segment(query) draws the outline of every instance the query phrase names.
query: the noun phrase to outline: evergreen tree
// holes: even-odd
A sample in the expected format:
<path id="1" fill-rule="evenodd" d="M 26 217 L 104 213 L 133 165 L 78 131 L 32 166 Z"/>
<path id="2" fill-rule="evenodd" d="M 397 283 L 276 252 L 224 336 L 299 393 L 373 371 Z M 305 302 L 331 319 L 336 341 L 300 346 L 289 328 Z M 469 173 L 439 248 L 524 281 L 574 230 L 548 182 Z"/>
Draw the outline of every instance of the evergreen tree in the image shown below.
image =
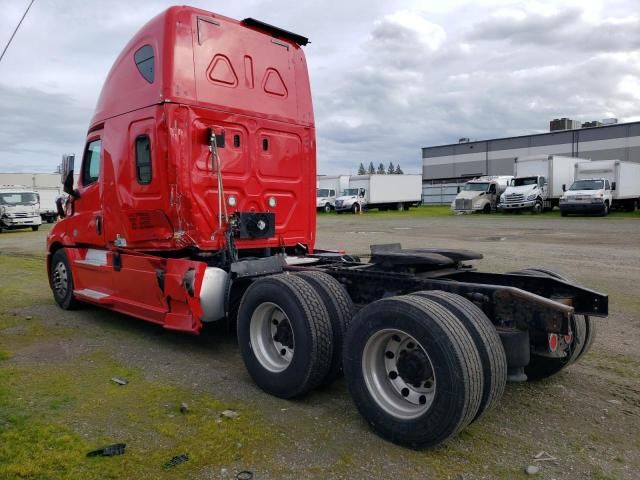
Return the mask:
<path id="1" fill-rule="evenodd" d="M 394 174 L 395 172 L 395 168 L 392 162 L 390 162 L 390 163 L 387 170 L 387 174 Z"/>
<path id="2" fill-rule="evenodd" d="M 357 174 L 360 175 L 364 175 L 366 174 L 366 170 L 362 162 L 361 162 L 359 166 Z"/>
<path id="3" fill-rule="evenodd" d="M 393 173 L 398 174 L 402 174 L 404 173 L 401 168 L 399 164 L 396 167 L 395 172 Z"/>
<path id="4" fill-rule="evenodd" d="M 379 165 L 377 170 L 377 174 L 385 174 L 386 172 L 385 168 L 382 162 Z"/>
<path id="5" fill-rule="evenodd" d="M 375 174 L 375 168 L 373 164 L 373 162 L 370 162 L 368 169 L 368 174 Z"/>

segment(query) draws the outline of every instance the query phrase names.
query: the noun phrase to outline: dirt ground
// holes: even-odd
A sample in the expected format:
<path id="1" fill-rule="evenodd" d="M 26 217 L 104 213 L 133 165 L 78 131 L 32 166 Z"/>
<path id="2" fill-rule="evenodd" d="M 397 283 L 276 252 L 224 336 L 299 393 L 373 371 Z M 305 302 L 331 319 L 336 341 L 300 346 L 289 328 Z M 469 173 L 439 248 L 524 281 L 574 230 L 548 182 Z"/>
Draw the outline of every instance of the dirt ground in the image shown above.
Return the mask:
<path id="1" fill-rule="evenodd" d="M 252 471 L 254 479 L 345 478 L 513 479 L 530 477 L 523 470 L 530 464 L 541 468 L 535 479 L 640 479 L 640 217 L 576 218 L 522 215 L 434 216 L 395 212 L 384 215 L 319 215 L 317 247 L 342 249 L 366 256 L 369 244 L 401 242 L 405 247 L 466 248 L 484 253 L 484 259 L 475 263 L 480 270 L 503 272 L 529 266 L 546 266 L 569 276 L 584 285 L 610 295 L 610 316 L 599 321 L 595 346 L 581 361 L 545 382 L 509 385 L 499 405 L 440 449 L 416 452 L 387 443 L 370 432 L 351 402 L 344 381 L 291 402 L 268 396 L 253 384 L 244 369 L 233 333 L 218 325 L 198 337 L 176 334 L 134 319 L 88 306 L 70 313 L 56 308 L 47 286 L 43 254 L 46 227 L 37 232 L 2 232 L 0 238 L 0 479 L 29 478 L 35 479 L 152 478 L 234 479 L 241 470 Z M 126 455 L 110 458 L 84 458 L 88 450 L 120 441 L 127 444 Z M 166 461 L 185 452 L 190 460 L 176 467 L 162 467 Z M 534 456 L 544 450 L 556 460 L 534 462 Z M 130 381 L 121 387 L 110 380 L 115 376 Z M 226 409 L 240 414 L 235 419 L 220 414 Z M 181 402 L 188 404 L 188 413 L 179 413 Z"/>

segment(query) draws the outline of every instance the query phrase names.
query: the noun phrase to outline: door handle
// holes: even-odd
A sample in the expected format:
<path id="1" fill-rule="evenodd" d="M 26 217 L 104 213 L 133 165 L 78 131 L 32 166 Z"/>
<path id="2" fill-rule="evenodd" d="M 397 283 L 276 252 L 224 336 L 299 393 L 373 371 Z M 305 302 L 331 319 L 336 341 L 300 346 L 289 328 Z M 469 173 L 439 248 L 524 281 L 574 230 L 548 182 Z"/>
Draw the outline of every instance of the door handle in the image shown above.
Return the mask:
<path id="1" fill-rule="evenodd" d="M 98 235 L 101 235 L 102 231 L 102 221 L 101 216 L 96 216 L 96 231 Z"/>

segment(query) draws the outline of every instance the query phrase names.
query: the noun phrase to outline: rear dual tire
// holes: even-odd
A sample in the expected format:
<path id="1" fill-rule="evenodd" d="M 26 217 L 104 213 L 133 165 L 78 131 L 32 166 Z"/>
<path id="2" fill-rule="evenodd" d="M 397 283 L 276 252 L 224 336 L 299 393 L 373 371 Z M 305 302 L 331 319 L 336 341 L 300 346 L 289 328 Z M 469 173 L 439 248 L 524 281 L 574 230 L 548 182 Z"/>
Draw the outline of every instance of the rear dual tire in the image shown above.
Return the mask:
<path id="1" fill-rule="evenodd" d="M 330 368 L 322 382 L 321 385 L 328 385 L 332 383 L 343 376 L 342 359 L 342 350 L 344 342 L 344 338 L 352 320 L 354 313 L 354 305 L 343 285 L 334 278 L 324 272 L 314 271 L 305 271 L 294 274 L 309 283 L 312 288 L 316 291 L 322 300 L 328 314 L 331 325 L 333 350 Z"/>
<path id="2" fill-rule="evenodd" d="M 474 420 L 478 419 L 482 414 L 491 409 L 497 404 L 503 395 L 507 379 L 507 362 L 506 355 L 499 336 L 494 326 L 482 310 L 473 303 L 460 295 L 442 291 L 423 291 L 412 294 L 421 297 L 430 299 L 439 304 L 455 315 L 458 320 L 462 323 L 472 338 L 480 356 L 483 373 L 483 390 L 482 399 Z"/>
<path id="3" fill-rule="evenodd" d="M 344 338 L 353 314 L 353 303 L 343 286 L 327 273 L 315 271 L 306 271 L 293 274 L 282 274 L 261 278 L 249 286 L 243 296 L 238 311 L 237 333 L 242 357 L 249 372 L 256 384 L 265 391 L 279 397 L 288 398 L 300 396 L 321 385 L 328 385 L 342 376 L 342 349 Z"/>
<path id="4" fill-rule="evenodd" d="M 293 398 L 304 394 L 320 385 L 326 377 L 331 367 L 333 354 L 332 331 L 329 315 L 321 297 L 304 279 L 288 274 L 279 274 L 258 279 L 247 288 L 239 307 L 237 330 L 240 351 L 247 370 L 255 383 L 264 391 L 280 398 Z"/>
<path id="5" fill-rule="evenodd" d="M 435 446 L 454 436 L 477 416 L 483 397 L 483 376 L 481 359 L 472 337 L 460 320 L 446 308 L 430 299 L 412 295 L 379 300 L 364 307 L 354 318 L 345 340 L 343 360 L 348 387 L 356 406 L 375 432 L 392 442 L 413 448 L 423 448 Z"/>

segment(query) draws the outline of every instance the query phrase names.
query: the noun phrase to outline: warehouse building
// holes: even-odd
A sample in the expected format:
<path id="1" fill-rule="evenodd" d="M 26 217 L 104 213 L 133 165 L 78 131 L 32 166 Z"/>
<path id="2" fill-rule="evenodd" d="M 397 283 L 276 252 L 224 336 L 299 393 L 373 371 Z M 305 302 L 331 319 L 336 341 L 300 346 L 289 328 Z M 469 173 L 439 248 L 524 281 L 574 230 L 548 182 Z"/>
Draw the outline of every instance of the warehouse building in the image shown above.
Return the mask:
<path id="1" fill-rule="evenodd" d="M 535 155 L 556 155 L 571 156 L 595 160 L 606 159 L 640 162 L 640 122 L 618 123 L 614 118 L 580 124 L 573 120 L 563 118 L 550 121 L 550 132 L 546 133 L 477 141 L 470 141 L 464 138 L 455 144 L 427 147 L 422 148 L 423 172 L 423 199 L 425 203 L 449 203 L 455 196 L 457 186 L 474 177 L 482 175 L 512 175 L 514 158 Z"/>

